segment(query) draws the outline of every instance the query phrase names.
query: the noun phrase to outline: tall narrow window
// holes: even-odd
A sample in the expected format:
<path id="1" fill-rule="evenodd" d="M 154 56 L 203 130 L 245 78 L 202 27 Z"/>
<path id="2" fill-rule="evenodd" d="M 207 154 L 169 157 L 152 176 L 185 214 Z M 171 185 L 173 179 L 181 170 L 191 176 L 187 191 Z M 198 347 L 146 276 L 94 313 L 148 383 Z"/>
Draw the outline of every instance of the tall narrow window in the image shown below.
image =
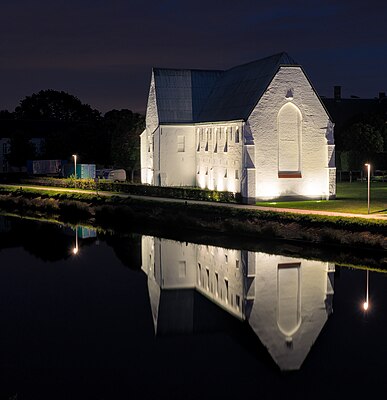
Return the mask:
<path id="1" fill-rule="evenodd" d="M 239 130 L 240 129 L 236 128 L 235 135 L 235 143 L 239 143 Z"/>
<path id="2" fill-rule="evenodd" d="M 296 106 L 291 103 L 288 103 L 282 107 L 278 115 L 278 138 L 279 136 L 278 167 L 279 177 L 289 178 L 294 177 L 296 178 L 301 177 L 301 142 L 302 116 L 300 111 Z"/>
<path id="3" fill-rule="evenodd" d="M 177 145 L 177 151 L 180 152 L 184 152 L 185 150 L 185 137 L 183 136 L 178 136 Z"/>

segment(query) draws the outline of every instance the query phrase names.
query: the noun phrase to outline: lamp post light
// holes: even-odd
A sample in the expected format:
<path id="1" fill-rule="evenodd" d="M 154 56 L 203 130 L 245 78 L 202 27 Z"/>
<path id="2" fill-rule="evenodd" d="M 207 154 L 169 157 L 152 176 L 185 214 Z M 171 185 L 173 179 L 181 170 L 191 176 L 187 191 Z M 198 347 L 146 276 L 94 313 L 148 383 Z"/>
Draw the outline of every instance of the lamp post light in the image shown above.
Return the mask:
<path id="1" fill-rule="evenodd" d="M 370 173 L 371 165 L 368 163 L 365 164 L 365 165 L 367 168 L 367 174 L 368 190 L 368 214 L 370 214 Z"/>
<path id="2" fill-rule="evenodd" d="M 76 180 L 77 177 L 76 167 L 77 161 L 77 155 L 73 154 L 72 156 L 74 159 L 74 174 Z"/>

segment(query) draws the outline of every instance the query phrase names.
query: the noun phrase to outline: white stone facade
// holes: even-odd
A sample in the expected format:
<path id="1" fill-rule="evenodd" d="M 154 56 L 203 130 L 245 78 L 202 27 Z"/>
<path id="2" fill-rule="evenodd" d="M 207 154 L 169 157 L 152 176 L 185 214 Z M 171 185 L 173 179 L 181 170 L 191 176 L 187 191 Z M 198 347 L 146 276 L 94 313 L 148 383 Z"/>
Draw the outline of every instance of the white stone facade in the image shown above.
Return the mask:
<path id="1" fill-rule="evenodd" d="M 210 112 L 219 99 L 213 94 L 214 100 L 203 101 L 202 110 L 207 111 L 194 118 L 194 83 L 186 81 L 179 75 L 175 82 L 171 73 L 161 81 L 159 90 L 153 71 L 146 117 L 146 128 L 141 135 L 141 175 L 142 183 L 165 186 L 194 186 L 222 191 L 241 193 L 244 198 L 251 200 L 269 200 L 289 198 L 310 198 L 327 199 L 334 198 L 336 193 L 336 173 L 334 155 L 333 123 L 319 98 L 302 69 L 299 65 L 283 65 L 278 63 L 273 66 L 272 76 L 267 86 L 258 82 L 263 88 L 255 103 L 250 99 L 248 105 L 235 105 L 235 110 L 230 106 L 214 111 L 215 115 L 240 116 L 236 118 L 213 121 Z M 182 108 L 186 121 L 179 120 L 179 113 L 172 114 L 174 106 Z M 241 88 L 241 93 L 231 93 L 232 102 L 244 93 Z M 214 84 L 215 92 L 217 83 L 223 79 L 222 74 Z M 220 83 L 218 90 L 227 92 Z M 187 99 L 188 95 L 192 97 L 192 105 Z M 241 78 L 245 67 L 241 65 Z M 233 76 L 234 83 L 240 82 Z M 229 72 L 225 71 L 225 80 Z M 178 75 L 179 71 L 173 70 Z"/>
<path id="2" fill-rule="evenodd" d="M 142 270 L 148 275 L 148 287 L 155 329 L 157 333 L 161 292 L 175 290 L 194 289 L 238 319 L 247 321 L 282 371 L 299 369 L 332 311 L 334 264 L 311 260 L 242 250 L 228 249 L 214 246 L 180 242 L 146 236 L 142 237 Z M 168 313 L 164 308 L 164 317 L 168 319 Z"/>

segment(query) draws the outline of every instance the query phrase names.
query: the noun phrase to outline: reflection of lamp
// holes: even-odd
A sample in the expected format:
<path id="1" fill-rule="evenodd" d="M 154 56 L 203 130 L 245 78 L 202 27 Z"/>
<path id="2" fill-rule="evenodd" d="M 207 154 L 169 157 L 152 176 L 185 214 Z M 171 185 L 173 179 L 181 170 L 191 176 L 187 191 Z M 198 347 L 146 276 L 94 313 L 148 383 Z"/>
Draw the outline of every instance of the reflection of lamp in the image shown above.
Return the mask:
<path id="1" fill-rule="evenodd" d="M 367 311 L 369 307 L 369 271 L 367 268 L 366 274 L 367 272 L 366 279 L 366 298 L 364 304 L 363 302 L 363 307 L 365 311 Z"/>
<path id="2" fill-rule="evenodd" d="M 75 247 L 73 249 L 73 254 L 75 255 L 79 252 L 78 239 L 78 230 L 76 226 L 75 233 L 76 233 L 75 238 Z"/>

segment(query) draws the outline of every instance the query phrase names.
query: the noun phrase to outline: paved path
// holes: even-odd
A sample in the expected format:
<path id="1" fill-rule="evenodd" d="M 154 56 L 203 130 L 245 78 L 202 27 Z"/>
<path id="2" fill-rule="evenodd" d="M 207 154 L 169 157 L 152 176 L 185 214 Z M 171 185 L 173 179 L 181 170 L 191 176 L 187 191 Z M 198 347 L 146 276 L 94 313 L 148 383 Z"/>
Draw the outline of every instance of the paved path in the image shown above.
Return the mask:
<path id="1" fill-rule="evenodd" d="M 241 209 L 256 210 L 282 212 L 286 212 L 300 214 L 314 215 L 333 216 L 355 218 L 387 220 L 387 214 L 359 214 L 336 212 L 315 210 L 311 210 L 287 208 L 266 207 L 253 205 L 214 202 L 194 200 L 185 200 L 181 199 L 157 197 L 133 195 L 124 193 L 114 192 L 98 191 L 98 195 L 109 197 L 115 196 L 123 198 L 129 198 L 164 202 L 193 204 L 234 208 Z M 0 184 L 0 187 L 18 188 L 27 189 L 34 189 L 50 191 L 55 191 L 91 194 L 96 194 L 96 190 L 86 190 L 43 186 L 25 185 L 14 185 Z"/>

